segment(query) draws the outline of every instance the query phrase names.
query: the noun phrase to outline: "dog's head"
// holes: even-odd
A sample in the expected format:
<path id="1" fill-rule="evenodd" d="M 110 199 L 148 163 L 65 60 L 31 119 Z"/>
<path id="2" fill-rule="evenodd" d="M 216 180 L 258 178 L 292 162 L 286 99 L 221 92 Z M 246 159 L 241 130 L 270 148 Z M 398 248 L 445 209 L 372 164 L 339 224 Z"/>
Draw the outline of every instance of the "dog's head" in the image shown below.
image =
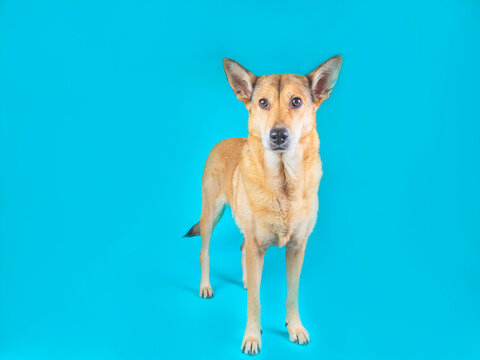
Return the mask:
<path id="1" fill-rule="evenodd" d="M 264 147 L 268 150 L 281 152 L 293 149 L 301 138 L 311 132 L 316 125 L 315 116 L 316 111 L 322 102 L 328 98 L 337 80 L 342 61 L 342 57 L 338 55 L 329 59 L 305 76 L 289 74 L 256 76 L 234 60 L 224 58 L 223 63 L 228 81 L 240 101 L 244 102 L 249 112 L 249 135 L 260 137 Z"/>

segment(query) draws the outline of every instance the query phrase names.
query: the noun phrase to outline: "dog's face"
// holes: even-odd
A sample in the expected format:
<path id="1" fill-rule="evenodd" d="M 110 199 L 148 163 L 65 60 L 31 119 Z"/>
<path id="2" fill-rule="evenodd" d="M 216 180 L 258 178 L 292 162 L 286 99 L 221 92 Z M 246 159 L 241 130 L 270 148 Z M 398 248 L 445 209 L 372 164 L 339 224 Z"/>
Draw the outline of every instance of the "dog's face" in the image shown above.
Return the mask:
<path id="1" fill-rule="evenodd" d="M 260 138 L 265 149 L 272 151 L 281 152 L 293 149 L 301 138 L 311 132 L 316 125 L 315 116 L 316 111 L 322 102 L 328 98 L 336 82 L 340 69 L 342 60 L 340 56 L 335 56 L 325 62 L 306 76 L 295 75 L 291 74 L 255 76 L 242 66 L 233 60 L 223 59 L 224 68 L 229 82 L 238 99 L 244 102 L 249 112 L 249 134 Z"/>

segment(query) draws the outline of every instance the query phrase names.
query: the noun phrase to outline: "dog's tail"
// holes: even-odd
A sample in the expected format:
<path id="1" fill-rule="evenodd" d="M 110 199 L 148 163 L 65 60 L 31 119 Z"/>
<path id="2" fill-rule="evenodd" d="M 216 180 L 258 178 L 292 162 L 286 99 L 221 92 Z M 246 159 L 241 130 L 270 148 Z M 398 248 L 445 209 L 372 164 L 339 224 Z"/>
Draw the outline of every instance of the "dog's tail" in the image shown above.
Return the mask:
<path id="1" fill-rule="evenodd" d="M 197 222 L 197 223 L 190 228 L 190 230 L 182 237 L 192 237 L 200 235 L 200 222 Z"/>

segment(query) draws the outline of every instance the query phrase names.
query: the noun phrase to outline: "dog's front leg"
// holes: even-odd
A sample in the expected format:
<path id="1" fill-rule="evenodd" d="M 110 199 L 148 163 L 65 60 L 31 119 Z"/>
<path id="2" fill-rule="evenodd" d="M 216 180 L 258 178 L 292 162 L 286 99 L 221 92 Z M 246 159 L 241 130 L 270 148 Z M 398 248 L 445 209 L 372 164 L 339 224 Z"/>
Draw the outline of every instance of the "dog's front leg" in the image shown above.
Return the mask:
<path id="1" fill-rule="evenodd" d="M 260 248 L 255 241 L 254 237 L 246 237 L 246 271 L 248 287 L 247 322 L 242 345 L 242 351 L 250 355 L 258 354 L 261 348 L 261 336 L 260 313 L 260 286 L 265 250 Z"/>
<path id="2" fill-rule="evenodd" d="M 307 330 L 303 326 L 300 317 L 298 307 L 298 298 L 299 280 L 304 257 L 305 244 L 299 245 L 295 243 L 291 245 L 287 243 L 286 252 L 287 284 L 287 292 L 286 309 L 287 311 L 286 324 L 289 334 L 290 341 L 303 345 L 309 344 L 310 340 Z"/>

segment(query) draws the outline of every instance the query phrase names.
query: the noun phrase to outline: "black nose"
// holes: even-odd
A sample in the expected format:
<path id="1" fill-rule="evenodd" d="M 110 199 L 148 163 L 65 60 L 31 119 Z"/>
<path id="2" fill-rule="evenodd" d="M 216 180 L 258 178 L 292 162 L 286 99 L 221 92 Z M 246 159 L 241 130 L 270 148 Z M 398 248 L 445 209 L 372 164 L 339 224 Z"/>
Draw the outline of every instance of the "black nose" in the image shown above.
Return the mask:
<path id="1" fill-rule="evenodd" d="M 270 132 L 270 137 L 271 141 L 277 145 L 281 145 L 285 143 L 288 138 L 288 129 L 286 128 L 273 128 Z"/>

